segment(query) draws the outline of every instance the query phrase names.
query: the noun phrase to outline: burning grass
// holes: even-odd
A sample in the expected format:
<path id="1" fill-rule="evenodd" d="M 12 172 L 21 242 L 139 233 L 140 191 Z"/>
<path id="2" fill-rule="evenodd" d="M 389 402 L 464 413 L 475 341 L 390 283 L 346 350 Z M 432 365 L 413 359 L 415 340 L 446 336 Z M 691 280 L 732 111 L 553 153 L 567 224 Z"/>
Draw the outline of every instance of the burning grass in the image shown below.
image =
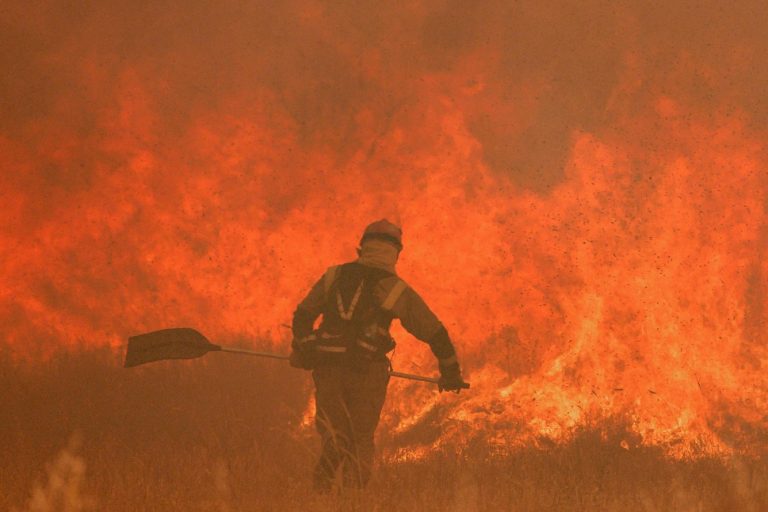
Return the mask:
<path id="1" fill-rule="evenodd" d="M 314 433 L 299 428 L 310 386 L 307 376 L 270 361 L 257 361 L 219 354 L 201 361 L 161 363 L 133 370 L 120 369 L 120 355 L 92 351 L 60 356 L 43 365 L 20 367 L 4 359 L 0 365 L 0 411 L 3 434 L 0 439 L 0 508 L 36 511 L 59 510 L 161 511 L 176 510 L 454 510 L 759 511 L 768 508 L 768 458 L 719 460 L 708 458 L 674 462 L 653 448 L 625 449 L 610 432 L 584 431 L 568 444 L 504 454 L 493 452 L 480 441 L 471 444 L 459 455 L 442 451 L 419 460 L 381 462 L 368 491 L 331 497 L 313 495 L 308 481 L 317 443 Z M 394 453 L 396 439 L 383 435 L 382 453 Z"/>

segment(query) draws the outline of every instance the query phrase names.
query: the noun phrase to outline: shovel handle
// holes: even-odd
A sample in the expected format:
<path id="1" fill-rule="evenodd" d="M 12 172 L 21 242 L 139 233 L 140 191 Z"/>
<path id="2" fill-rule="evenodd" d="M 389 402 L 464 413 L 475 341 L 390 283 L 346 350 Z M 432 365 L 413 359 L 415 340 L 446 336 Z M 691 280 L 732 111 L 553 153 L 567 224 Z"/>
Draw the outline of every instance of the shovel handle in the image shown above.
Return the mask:
<path id="1" fill-rule="evenodd" d="M 282 360 L 289 360 L 289 356 L 285 355 L 250 350 L 223 346 L 216 346 L 217 348 L 212 350 L 233 353 L 242 354 L 275 359 Z M 425 382 L 434 384 L 438 384 L 439 380 L 438 378 L 427 377 L 408 373 L 394 371 L 390 371 L 389 374 L 392 377 L 396 377 L 411 380 Z M 463 389 L 469 388 L 469 384 L 467 382 Z"/>
<path id="2" fill-rule="evenodd" d="M 439 379 L 412 374 L 394 371 L 390 371 L 389 374 L 390 376 L 395 377 L 418 381 L 426 382 L 436 384 L 438 383 Z"/>
<path id="3" fill-rule="evenodd" d="M 231 347 L 220 346 L 219 349 L 220 351 L 225 352 L 243 354 L 261 357 L 283 360 L 288 360 L 289 356 L 278 354 L 256 351 Z"/>

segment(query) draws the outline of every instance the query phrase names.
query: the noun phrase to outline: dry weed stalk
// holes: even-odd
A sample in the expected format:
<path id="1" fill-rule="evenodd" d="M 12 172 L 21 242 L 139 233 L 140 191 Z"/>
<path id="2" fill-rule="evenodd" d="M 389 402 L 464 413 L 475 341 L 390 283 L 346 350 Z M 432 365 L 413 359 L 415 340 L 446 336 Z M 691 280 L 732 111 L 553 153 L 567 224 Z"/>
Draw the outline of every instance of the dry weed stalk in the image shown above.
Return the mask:
<path id="1" fill-rule="evenodd" d="M 84 458 L 78 454 L 81 443 L 79 436 L 75 435 L 70 440 L 68 444 L 47 467 L 47 481 L 43 484 L 38 484 L 33 488 L 32 495 L 27 507 L 27 512 L 82 512 L 95 509 L 95 500 L 86 494 L 84 488 L 85 482 L 86 464 Z"/>

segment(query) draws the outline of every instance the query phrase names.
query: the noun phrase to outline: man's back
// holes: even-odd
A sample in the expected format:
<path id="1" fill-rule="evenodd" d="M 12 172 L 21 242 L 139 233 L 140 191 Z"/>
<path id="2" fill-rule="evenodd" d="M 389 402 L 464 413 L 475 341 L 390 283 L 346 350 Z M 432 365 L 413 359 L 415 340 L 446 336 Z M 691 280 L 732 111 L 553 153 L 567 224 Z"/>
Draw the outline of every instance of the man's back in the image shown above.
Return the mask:
<path id="1" fill-rule="evenodd" d="M 395 267 L 402 246 L 401 229 L 383 219 L 370 225 L 363 234 L 356 261 L 330 267 L 317 281 L 295 310 L 292 327 L 294 336 L 291 365 L 312 370 L 316 391 L 316 427 L 321 436 L 322 448 L 320 459 L 315 469 L 315 485 L 318 490 L 330 490 L 338 472 L 342 471 L 345 484 L 363 487 L 369 479 L 373 460 L 373 441 L 389 379 L 389 361 L 385 355 L 395 347 L 388 328 L 396 317 L 408 332 L 429 345 L 438 360 L 441 376 L 439 384 L 441 390 L 458 390 L 464 387 L 454 347 L 445 328 L 421 297 L 396 274 Z M 320 316 L 323 320 L 317 330 L 313 327 Z"/>

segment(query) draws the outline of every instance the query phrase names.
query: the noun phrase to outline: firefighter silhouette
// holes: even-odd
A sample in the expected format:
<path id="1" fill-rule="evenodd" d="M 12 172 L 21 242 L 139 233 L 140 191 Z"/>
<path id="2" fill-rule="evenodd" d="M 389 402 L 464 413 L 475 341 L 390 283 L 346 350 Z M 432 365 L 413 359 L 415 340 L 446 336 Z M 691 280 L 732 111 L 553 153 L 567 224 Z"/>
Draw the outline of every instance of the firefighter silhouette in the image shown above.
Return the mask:
<path id="1" fill-rule="evenodd" d="M 311 289 L 294 313 L 291 364 L 295 367 L 312 370 L 316 397 L 316 427 L 321 437 L 321 454 L 314 473 L 314 484 L 318 491 L 330 491 L 338 474 L 344 486 L 364 487 L 370 478 L 374 453 L 374 435 L 385 399 L 390 367 L 387 355 L 396 345 L 388 329 L 396 317 L 410 334 L 428 344 L 437 359 L 440 372 L 439 390 L 457 391 L 465 387 L 454 347 L 444 326 L 418 294 L 396 275 L 395 267 L 402 247 L 402 229 L 384 218 L 369 225 L 363 233 L 356 261 L 329 268 Z M 312 327 L 322 314 L 322 320 L 317 331 Z"/>

